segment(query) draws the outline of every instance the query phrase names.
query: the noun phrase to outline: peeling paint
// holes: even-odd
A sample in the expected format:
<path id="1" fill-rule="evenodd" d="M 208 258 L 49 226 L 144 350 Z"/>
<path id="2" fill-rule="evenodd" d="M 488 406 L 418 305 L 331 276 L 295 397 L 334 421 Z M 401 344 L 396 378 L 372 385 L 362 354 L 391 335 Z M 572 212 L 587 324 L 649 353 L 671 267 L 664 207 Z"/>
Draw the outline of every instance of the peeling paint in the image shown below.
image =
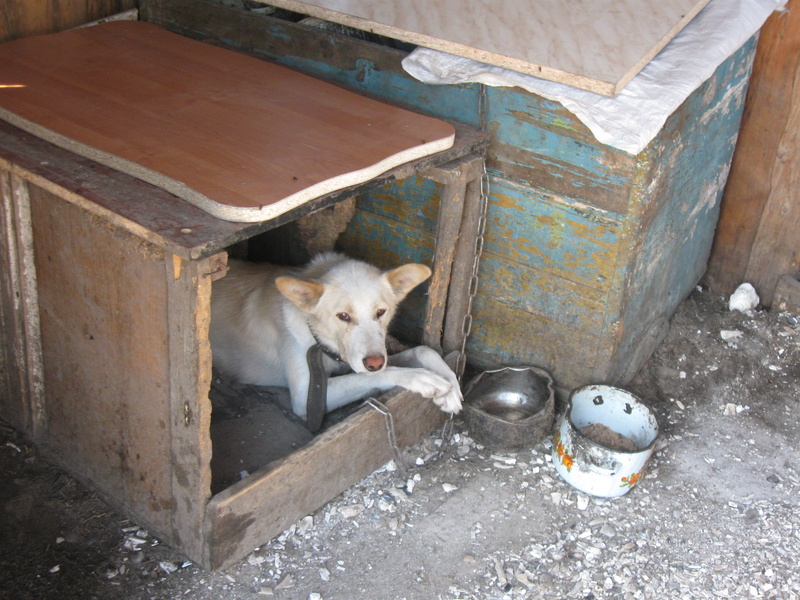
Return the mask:
<path id="1" fill-rule="evenodd" d="M 562 106 L 516 88 L 495 88 L 478 86 L 429 86 L 416 82 L 378 57 L 355 56 L 349 64 L 340 56 L 334 61 L 304 50 L 278 57 L 281 62 L 434 114 L 484 128 L 494 134 L 488 157 L 491 190 L 479 287 L 473 310 L 473 332 L 467 343 L 471 363 L 480 364 L 530 363 L 549 368 L 561 385 L 580 384 L 591 378 L 612 379 L 629 371 L 645 358 L 664 329 L 667 317 L 696 279 L 712 237 L 720 193 L 731 156 L 755 44 L 753 40 L 731 58 L 667 120 L 662 131 L 641 155 L 633 156 L 598 143 L 586 127 Z M 439 187 L 418 178 L 410 178 L 358 199 L 357 215 L 339 243 L 343 249 L 387 263 L 412 259 L 424 262 L 432 256 L 438 209 Z"/>

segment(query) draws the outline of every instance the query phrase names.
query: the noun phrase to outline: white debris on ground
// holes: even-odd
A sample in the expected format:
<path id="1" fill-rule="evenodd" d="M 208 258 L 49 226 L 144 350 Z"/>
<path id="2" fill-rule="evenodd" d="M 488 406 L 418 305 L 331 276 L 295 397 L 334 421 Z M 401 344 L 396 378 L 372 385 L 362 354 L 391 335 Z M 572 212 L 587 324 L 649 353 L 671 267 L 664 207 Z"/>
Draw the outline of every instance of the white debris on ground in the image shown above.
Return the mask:
<path id="1" fill-rule="evenodd" d="M 760 299 L 754 287 L 748 283 L 743 283 L 738 287 L 730 297 L 729 302 L 729 311 L 737 310 L 741 312 L 745 312 L 753 310 L 758 306 Z"/>
<path id="2" fill-rule="evenodd" d="M 457 578 L 444 589 L 421 588 L 420 592 L 373 597 L 478 599 L 571 598 L 657 599 L 670 598 L 800 598 L 800 574 L 793 566 L 800 555 L 800 515 L 796 500 L 800 485 L 797 475 L 771 473 L 755 485 L 764 487 L 766 494 L 750 494 L 749 483 L 723 497 L 711 497 L 699 489 L 696 481 L 675 481 L 661 472 L 673 469 L 679 454 L 686 454 L 685 441 L 699 437 L 677 434 L 662 440 L 659 457 L 637 489 L 619 499 L 596 499 L 567 487 L 549 465 L 547 443 L 515 456 L 513 481 L 480 446 L 472 444 L 469 470 L 490 471 L 495 484 L 512 486 L 515 500 L 497 505 L 487 498 L 486 520 L 547 518 L 535 527 L 536 533 L 509 552 L 507 541 L 488 538 L 482 521 L 458 522 L 445 512 L 447 503 L 434 507 L 445 527 L 471 526 L 473 534 L 461 561 L 474 567 L 463 581 Z M 381 555 L 381 530 L 396 531 L 399 523 L 405 531 L 426 524 L 438 477 L 454 475 L 450 464 L 421 481 L 417 498 L 392 495 L 392 480 L 383 472 L 370 477 L 324 510 L 323 525 L 300 538 L 296 527 L 257 551 L 266 555 L 265 564 L 281 566 L 266 570 L 267 580 L 277 581 L 290 572 L 297 575 L 299 597 L 304 597 L 316 570 L 319 591 L 334 578 L 350 579 L 354 585 L 338 585 L 321 598 L 348 598 L 344 590 L 376 593 L 375 587 L 365 586 L 362 577 L 381 579 L 382 573 L 373 571 L 374 554 Z M 361 556 L 342 552 L 350 540 L 359 549 L 363 538 L 372 541 Z M 341 510 L 351 506 L 356 497 L 363 508 L 356 516 Z M 746 461 L 728 456 L 739 469 L 746 469 Z M 384 506 L 377 503 L 388 494 L 393 500 Z M 433 555 L 419 561 L 435 567 Z M 716 460 L 705 454 L 702 461 L 712 465 Z M 454 440 L 462 445 L 466 436 Z M 464 501 L 476 502 L 470 494 Z M 714 444 L 721 449 L 722 439 Z"/>
<path id="3" fill-rule="evenodd" d="M 498 452 L 477 445 L 464 430 L 454 436 L 448 458 L 407 480 L 399 480 L 392 464 L 367 478 L 316 514 L 313 529 L 294 528 L 257 551 L 270 567 L 260 572 L 271 583 L 291 573 L 297 578 L 293 598 L 310 598 L 314 593 L 327 600 L 350 597 L 472 599 L 578 598 L 583 599 L 800 599 L 800 573 L 793 567 L 800 558 L 800 454 L 795 433 L 800 415 L 800 328 L 790 314 L 716 312 L 714 322 L 689 318 L 674 332 L 675 344 L 658 355 L 633 387 L 657 407 L 663 432 L 647 475 L 629 494 L 617 499 L 592 498 L 563 483 L 550 463 L 550 439 L 519 453 Z M 409 464 L 422 464 L 436 446 L 435 438 L 409 452 Z M 752 385 L 766 365 L 771 379 Z M 784 384 L 795 386 L 782 395 L 769 392 Z M 706 293 L 699 299 L 714 305 Z"/>
<path id="4" fill-rule="evenodd" d="M 800 433 L 800 326 L 797 315 L 777 312 L 728 310 L 727 300 L 698 290 L 681 306 L 665 341 L 635 380 L 624 386 L 643 398 L 658 414 L 661 434 L 646 476 L 624 496 L 608 500 L 580 493 L 561 480 L 550 461 L 551 439 L 517 453 L 483 447 L 458 427 L 442 458 L 435 458 L 443 442 L 436 434 L 404 453 L 413 473 L 406 474 L 391 462 L 253 552 L 237 566 L 218 573 L 206 573 L 139 528 L 127 523 L 105 573 L 89 598 L 137 600 L 253 600 L 270 597 L 279 600 L 541 600 L 545 599 L 616 600 L 800 600 Z M 55 559 L 42 568 L 45 575 L 62 578 L 69 567 Z"/>

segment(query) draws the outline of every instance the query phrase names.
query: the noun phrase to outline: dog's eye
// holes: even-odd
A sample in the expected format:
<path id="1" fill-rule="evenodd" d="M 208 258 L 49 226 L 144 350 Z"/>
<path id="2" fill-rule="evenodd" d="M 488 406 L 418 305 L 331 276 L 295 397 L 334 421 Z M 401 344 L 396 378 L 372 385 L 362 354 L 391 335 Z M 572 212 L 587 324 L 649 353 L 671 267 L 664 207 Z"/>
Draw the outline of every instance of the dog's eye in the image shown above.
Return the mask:
<path id="1" fill-rule="evenodd" d="M 379 319 L 385 315 L 386 311 L 386 309 L 382 308 L 380 309 L 378 309 L 376 315 L 378 319 Z"/>
<path id="2" fill-rule="evenodd" d="M 349 322 L 351 321 L 351 317 L 348 313 L 344 312 L 340 313 L 336 315 L 341 321 L 345 322 Z"/>

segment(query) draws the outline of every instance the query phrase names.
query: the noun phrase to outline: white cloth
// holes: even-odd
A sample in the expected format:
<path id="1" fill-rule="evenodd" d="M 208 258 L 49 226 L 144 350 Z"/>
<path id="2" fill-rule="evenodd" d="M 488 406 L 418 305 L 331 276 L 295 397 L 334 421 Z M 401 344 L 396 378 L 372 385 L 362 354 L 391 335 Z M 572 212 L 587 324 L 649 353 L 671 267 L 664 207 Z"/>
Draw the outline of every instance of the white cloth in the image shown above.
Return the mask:
<path id="1" fill-rule="evenodd" d="M 506 87 L 516 86 L 561 104 L 576 115 L 593 133 L 600 142 L 635 155 L 642 151 L 661 129 L 666 120 L 692 92 L 714 73 L 717 68 L 759 30 L 772 12 L 783 8 L 787 0 L 713 0 L 649 63 L 616 96 L 612 98 L 472 60 L 425 48 L 418 48 L 403 60 L 403 67 L 413 77 L 430 84 L 482 83 L 487 85 Z"/>

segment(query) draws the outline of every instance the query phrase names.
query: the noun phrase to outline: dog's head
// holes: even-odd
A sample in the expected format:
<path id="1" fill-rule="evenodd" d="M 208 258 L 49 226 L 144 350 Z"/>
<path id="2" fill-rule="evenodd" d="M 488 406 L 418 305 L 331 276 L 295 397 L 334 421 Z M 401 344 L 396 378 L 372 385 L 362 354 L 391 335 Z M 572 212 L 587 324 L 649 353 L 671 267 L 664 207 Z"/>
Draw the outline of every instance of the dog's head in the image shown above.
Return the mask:
<path id="1" fill-rule="evenodd" d="M 387 361 L 386 331 L 399 303 L 413 288 L 431 276 L 431 270 L 422 264 L 409 264 L 384 272 L 371 265 L 350 259 L 334 259 L 311 267 L 304 278 L 282 277 L 276 278 L 276 285 L 282 294 L 306 314 L 309 326 L 319 341 L 342 358 L 355 373 L 374 372 L 383 369 Z"/>

